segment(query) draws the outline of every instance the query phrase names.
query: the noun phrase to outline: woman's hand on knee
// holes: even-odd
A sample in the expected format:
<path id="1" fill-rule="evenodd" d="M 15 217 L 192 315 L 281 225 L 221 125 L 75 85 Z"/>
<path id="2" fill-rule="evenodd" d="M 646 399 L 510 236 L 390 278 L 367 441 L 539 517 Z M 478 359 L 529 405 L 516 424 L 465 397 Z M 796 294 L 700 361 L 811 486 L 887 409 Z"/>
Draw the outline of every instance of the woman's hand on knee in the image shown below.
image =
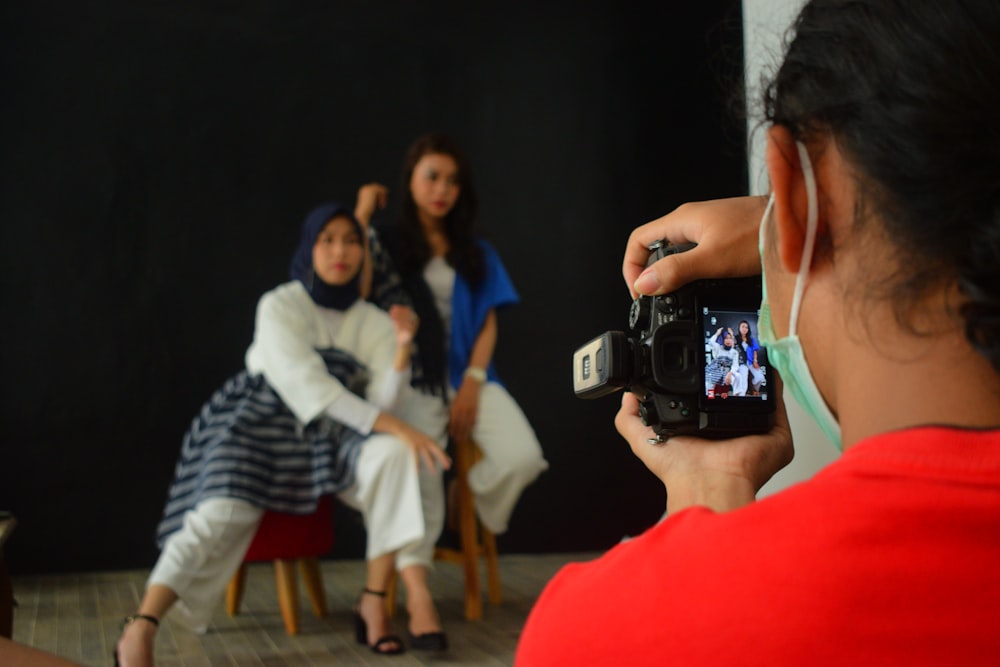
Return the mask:
<path id="1" fill-rule="evenodd" d="M 395 436 L 413 451 L 419 465 L 421 460 L 428 470 L 434 471 L 439 465 L 444 471 L 451 468 L 451 459 L 438 443 L 438 442 L 426 434 L 414 428 L 407 423 L 388 413 L 381 412 L 375 421 L 372 430 L 378 432 L 384 432 Z"/>

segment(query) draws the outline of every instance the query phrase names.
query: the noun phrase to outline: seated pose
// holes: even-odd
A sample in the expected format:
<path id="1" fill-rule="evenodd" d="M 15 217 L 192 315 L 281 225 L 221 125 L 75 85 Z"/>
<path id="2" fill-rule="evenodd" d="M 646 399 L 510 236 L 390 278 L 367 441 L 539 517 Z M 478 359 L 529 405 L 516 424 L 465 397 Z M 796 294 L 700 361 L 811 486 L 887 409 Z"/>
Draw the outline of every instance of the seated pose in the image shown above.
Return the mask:
<path id="1" fill-rule="evenodd" d="M 728 396 L 744 396 L 747 388 L 747 369 L 743 349 L 737 345 L 731 329 L 725 332 L 721 326 L 710 339 L 709 343 L 712 359 L 710 363 L 706 365 L 706 395 L 720 395 L 724 398 Z"/>
<path id="2" fill-rule="evenodd" d="M 367 531 L 367 574 L 355 612 L 359 640 L 377 653 L 402 653 L 404 642 L 390 632 L 382 597 L 396 567 L 411 599 L 419 599 L 424 632 L 443 636 L 425 580 L 443 518 L 441 473 L 451 462 L 438 443 L 392 413 L 407 408 L 400 394 L 409 381 L 409 349 L 418 321 L 412 310 L 400 307 L 389 314 L 359 298 L 359 275 L 364 258 L 362 230 L 350 210 L 333 202 L 316 207 L 307 217 L 291 267 L 291 280 L 264 294 L 259 301 L 253 340 L 246 354 L 246 368 L 217 391 L 193 421 L 184 441 L 158 534 L 161 552 L 136 615 L 128 617 L 116 649 L 116 661 L 128 667 L 153 665 L 155 633 L 160 619 L 172 606 L 192 628 L 201 632 L 248 549 L 264 511 L 311 513 L 322 495 L 333 494 L 362 513 Z"/>
<path id="3" fill-rule="evenodd" d="M 385 309 L 394 304 L 412 304 L 421 319 L 413 365 L 413 384 L 420 392 L 424 406 L 422 422 L 413 422 L 431 435 L 460 439 L 472 437 L 485 456 L 470 469 L 469 480 L 479 518 L 492 533 L 504 533 L 521 492 L 549 467 L 534 431 L 518 404 L 502 384 L 492 361 L 498 334 L 497 311 L 520 300 L 495 248 L 473 232 L 476 210 L 476 196 L 467 161 L 453 139 L 433 133 L 418 138 L 407 151 L 402 174 L 403 200 L 397 225 L 369 225 L 369 241 L 373 272 L 369 298 Z M 355 214 L 366 225 L 377 207 L 384 206 L 387 190 L 378 183 L 361 187 Z"/>
<path id="4" fill-rule="evenodd" d="M 753 335 L 750 327 L 750 323 L 746 320 L 741 320 L 738 326 L 738 331 L 735 336 L 736 342 L 744 351 L 746 364 L 749 375 L 750 393 L 759 396 L 761 388 L 766 384 L 766 375 L 762 367 L 763 355 L 758 341 Z"/>
<path id="5" fill-rule="evenodd" d="M 631 233 L 622 270 L 630 289 L 649 295 L 672 291 L 692 279 L 761 275 L 765 287 L 758 326 L 777 400 L 783 386 L 844 452 L 814 477 L 757 500 L 754 495 L 794 454 L 783 403 L 779 403 L 775 428 L 768 434 L 713 441 L 677 436 L 657 444 L 639 416 L 637 397 L 625 391 L 615 425 L 635 453 L 665 486 L 667 517 L 648 530 L 591 562 L 567 565 L 549 582 L 529 615 L 516 652 L 516 667 L 540 665 L 983 665 L 1000 661 L 1000 341 L 1000 133 L 995 130 L 1000 97 L 1000 4 L 993 0 L 808 0 L 798 16 L 783 63 L 765 93 L 770 203 L 740 198 L 688 205 Z M 700 244 L 689 252 L 665 257 L 646 269 L 647 245 L 660 238 Z"/>

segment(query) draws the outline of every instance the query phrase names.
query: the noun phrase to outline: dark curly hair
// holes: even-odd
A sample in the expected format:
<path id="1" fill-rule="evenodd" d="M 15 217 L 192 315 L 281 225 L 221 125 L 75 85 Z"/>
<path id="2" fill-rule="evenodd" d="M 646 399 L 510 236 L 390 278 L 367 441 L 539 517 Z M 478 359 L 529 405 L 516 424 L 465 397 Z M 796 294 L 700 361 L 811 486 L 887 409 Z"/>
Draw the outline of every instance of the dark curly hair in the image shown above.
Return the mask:
<path id="1" fill-rule="evenodd" d="M 795 139 L 808 143 L 813 137 L 830 136 L 854 168 L 860 202 L 853 225 L 859 229 L 878 224 L 877 233 L 890 240 L 896 252 L 895 270 L 884 276 L 882 296 L 893 301 L 897 319 L 917 331 L 910 316 L 921 298 L 940 286 L 958 286 L 966 338 L 1000 373 L 1000 339 L 993 333 L 1000 329 L 1000 122 L 1000 3 L 996 0 L 813 0 L 805 6 L 791 30 L 785 58 L 775 78 L 764 89 L 765 120 L 787 128 Z"/>
<path id="2" fill-rule="evenodd" d="M 485 276 L 485 262 L 483 252 L 478 244 L 474 233 L 478 204 L 470 166 L 462 150 L 454 139 L 442 133 L 427 133 L 417 138 L 409 148 L 404 159 L 400 191 L 404 194 L 397 228 L 400 238 L 398 261 L 399 269 L 404 273 L 420 272 L 431 258 L 431 249 L 424 235 L 410 187 L 411 176 L 416 165 L 427 154 L 440 154 L 450 156 L 457 164 L 458 172 L 459 196 L 454 206 L 444 219 L 444 232 L 450 245 L 445 259 L 471 285 L 478 285 Z"/>

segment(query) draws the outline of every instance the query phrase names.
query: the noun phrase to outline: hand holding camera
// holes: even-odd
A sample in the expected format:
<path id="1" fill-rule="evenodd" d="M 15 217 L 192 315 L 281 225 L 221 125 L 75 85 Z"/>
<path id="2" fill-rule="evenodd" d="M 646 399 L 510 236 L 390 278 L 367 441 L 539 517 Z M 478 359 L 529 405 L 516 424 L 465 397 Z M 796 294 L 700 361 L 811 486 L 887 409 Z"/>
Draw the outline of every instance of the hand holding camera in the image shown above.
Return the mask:
<path id="1" fill-rule="evenodd" d="M 766 351 L 753 341 L 761 298 L 760 276 L 695 281 L 669 293 L 652 296 L 640 295 L 634 300 L 628 317 L 629 332 L 607 331 L 579 348 L 573 356 L 574 393 L 583 398 L 596 398 L 624 388 L 639 398 L 639 415 L 660 440 L 676 435 L 688 434 L 708 438 L 727 438 L 769 431 L 774 423 L 775 402 L 767 387 Z M 663 239 L 651 243 L 646 267 L 671 254 L 691 251 L 697 244 L 672 245 Z M 760 364 L 752 376 L 750 370 L 755 360 Z"/>
<path id="2" fill-rule="evenodd" d="M 639 293 L 651 295 L 672 291 L 694 280 L 704 278 L 725 278 L 760 275 L 760 259 L 757 249 L 759 222 L 766 206 L 767 197 L 753 196 L 742 196 L 715 200 L 685 203 L 666 215 L 636 228 L 630 235 L 626 245 L 621 273 L 633 298 Z M 690 242 L 698 244 L 691 252 L 672 256 L 671 261 L 652 266 L 648 261 L 650 244 L 662 239 L 675 244 Z"/>

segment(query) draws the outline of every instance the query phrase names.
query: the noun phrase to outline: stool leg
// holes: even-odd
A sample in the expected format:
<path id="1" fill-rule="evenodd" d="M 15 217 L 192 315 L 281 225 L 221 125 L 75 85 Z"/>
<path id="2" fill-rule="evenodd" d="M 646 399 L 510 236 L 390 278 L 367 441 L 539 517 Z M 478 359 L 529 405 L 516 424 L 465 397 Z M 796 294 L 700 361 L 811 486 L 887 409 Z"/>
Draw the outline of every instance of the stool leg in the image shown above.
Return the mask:
<path id="1" fill-rule="evenodd" d="M 489 596 L 491 603 L 497 605 L 501 603 L 501 593 L 497 550 L 495 536 L 491 531 L 481 526 L 481 530 L 484 556 L 485 556 L 488 576 L 488 584 Z"/>
<path id="2" fill-rule="evenodd" d="M 490 601 L 494 604 L 501 604 L 501 594 L 499 574 L 498 555 L 494 533 L 477 522 L 479 528 L 481 548 L 479 552 L 484 556 L 486 561 Z M 483 458 L 482 452 L 473 441 L 469 441 L 468 446 L 470 450 L 469 467 Z M 472 502 L 470 488 L 470 503 Z"/>
<path id="3" fill-rule="evenodd" d="M 465 611 L 467 620 L 478 620 L 482 618 L 483 606 L 478 567 L 479 557 L 484 557 L 486 561 L 490 602 L 500 605 L 501 595 L 497 549 L 495 535 L 479 523 L 475 511 L 473 494 L 468 484 L 468 472 L 472 465 L 482 457 L 482 453 L 472 440 L 454 441 L 455 498 L 449 492 L 449 504 L 453 507 L 457 505 L 457 520 L 461 548 L 437 547 L 433 558 L 463 565 L 465 584 Z"/>
<path id="4" fill-rule="evenodd" d="M 11 640 L 13 633 L 13 616 L 15 605 L 15 600 L 9 570 L 3 555 L 2 546 L 0 546 L 0 636 Z M 13 522 L 13 519 L 7 519 L 8 522 Z"/>
<path id="5" fill-rule="evenodd" d="M 477 530 L 477 523 L 472 492 L 468 484 L 468 471 L 472 464 L 473 450 L 471 441 L 459 442 L 456 448 L 457 477 L 459 504 L 459 527 L 463 564 L 465 575 L 466 618 L 470 620 L 482 619 L 482 603 L 478 567 L 478 560 L 480 551 Z"/>
<path id="6" fill-rule="evenodd" d="M 298 615 L 299 607 L 295 561 L 278 559 L 274 561 L 276 577 L 276 583 L 280 606 L 286 631 L 290 635 L 298 635 L 299 620 Z"/>
<path id="7" fill-rule="evenodd" d="M 245 588 L 247 569 L 246 563 L 241 563 L 238 569 L 228 584 L 226 594 L 226 606 L 227 612 L 230 617 L 234 616 L 239 613 L 242 599 Z"/>
<path id="8" fill-rule="evenodd" d="M 320 566 L 318 558 L 302 558 L 299 562 L 306 590 L 315 616 L 321 618 L 326 615 L 326 606 L 325 593 Z"/>

